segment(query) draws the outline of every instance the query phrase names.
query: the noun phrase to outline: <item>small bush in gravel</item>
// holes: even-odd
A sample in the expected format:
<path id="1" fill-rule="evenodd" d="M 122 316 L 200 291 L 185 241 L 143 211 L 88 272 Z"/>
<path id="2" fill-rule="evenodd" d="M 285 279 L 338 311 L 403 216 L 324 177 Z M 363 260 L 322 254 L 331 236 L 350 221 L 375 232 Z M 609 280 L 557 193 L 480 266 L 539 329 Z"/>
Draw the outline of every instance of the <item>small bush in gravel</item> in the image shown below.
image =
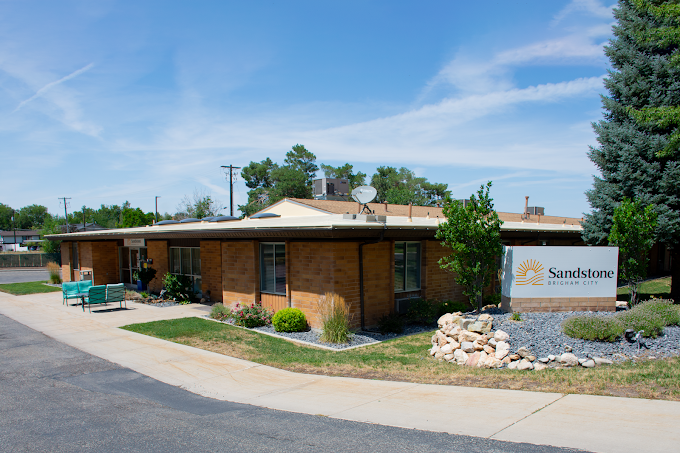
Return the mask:
<path id="1" fill-rule="evenodd" d="M 271 324 L 273 314 L 271 310 L 267 309 L 262 306 L 261 301 L 250 305 L 236 304 L 235 308 L 232 312 L 232 317 L 234 320 L 234 324 L 245 327 L 251 328 Z"/>
<path id="2" fill-rule="evenodd" d="M 54 284 L 58 284 L 62 283 L 62 280 L 60 274 L 60 267 L 57 263 L 51 262 L 50 261 L 47 265 L 47 269 L 49 273 L 49 279 L 50 283 Z"/>
<path id="3" fill-rule="evenodd" d="M 562 328 L 565 334 L 573 338 L 578 338 L 592 341 L 596 340 L 612 342 L 622 335 L 624 330 L 623 324 L 619 320 L 612 316 L 607 317 L 601 316 L 576 316 L 566 319 L 562 324 Z"/>
<path id="4" fill-rule="evenodd" d="M 404 318 L 396 312 L 392 312 L 394 313 L 385 314 L 379 318 L 378 323 L 378 328 L 381 334 L 384 335 L 391 333 L 397 334 L 401 334 L 404 330 L 405 324 Z"/>
<path id="5" fill-rule="evenodd" d="M 617 316 L 621 321 L 625 329 L 633 329 L 637 332 L 644 329 L 643 336 L 655 338 L 663 333 L 663 328 L 668 325 L 676 325 L 680 324 L 680 312 L 677 306 L 673 305 L 672 301 L 666 300 L 650 300 L 640 304 L 627 311 L 619 313 Z"/>
<path id="6" fill-rule="evenodd" d="M 278 311 L 272 318 L 272 324 L 277 332 L 299 332 L 307 330 L 307 323 L 305 315 L 299 308 L 285 308 Z"/>
<path id="7" fill-rule="evenodd" d="M 409 305 L 406 316 L 407 316 L 408 320 L 414 323 L 425 325 L 430 324 L 436 321 L 437 313 L 437 307 L 433 301 L 426 300 L 426 299 L 419 298 L 417 299 L 413 299 L 409 301 Z"/>
<path id="8" fill-rule="evenodd" d="M 210 315 L 211 318 L 222 321 L 226 319 L 229 319 L 232 315 L 231 309 L 227 307 L 220 303 L 216 303 L 212 308 Z"/>
<path id="9" fill-rule="evenodd" d="M 352 334 L 350 329 L 351 321 L 351 316 L 350 305 L 346 303 L 344 298 L 334 293 L 327 293 L 320 298 L 317 305 L 317 309 L 322 321 L 322 333 L 320 339 L 322 342 L 335 343 L 348 343 Z"/>

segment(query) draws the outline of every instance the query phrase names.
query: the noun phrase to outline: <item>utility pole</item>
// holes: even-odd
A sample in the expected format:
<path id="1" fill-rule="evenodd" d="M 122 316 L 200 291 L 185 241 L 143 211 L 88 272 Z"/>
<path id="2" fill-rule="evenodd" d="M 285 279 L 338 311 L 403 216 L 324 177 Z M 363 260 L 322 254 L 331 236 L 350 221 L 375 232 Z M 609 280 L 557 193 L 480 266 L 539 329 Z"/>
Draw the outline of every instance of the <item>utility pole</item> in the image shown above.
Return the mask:
<path id="1" fill-rule="evenodd" d="M 228 165 L 230 166 L 220 166 L 223 168 L 228 168 L 229 170 L 230 193 L 230 215 L 232 216 L 234 215 L 233 208 L 233 170 L 241 169 L 241 167 L 235 167 L 232 165 Z"/>
<path id="2" fill-rule="evenodd" d="M 157 201 L 160 196 L 155 196 L 155 222 L 158 223 L 158 212 Z"/>
<path id="3" fill-rule="evenodd" d="M 71 199 L 71 197 L 62 197 L 57 199 L 63 200 L 65 213 L 66 227 L 66 233 L 69 233 L 69 228 L 67 210 L 67 204 L 66 200 Z"/>
<path id="4" fill-rule="evenodd" d="M 14 249 L 15 253 L 17 251 L 16 240 L 16 232 L 15 217 L 16 211 L 13 209 L 13 213 L 12 217 L 14 236 Z"/>

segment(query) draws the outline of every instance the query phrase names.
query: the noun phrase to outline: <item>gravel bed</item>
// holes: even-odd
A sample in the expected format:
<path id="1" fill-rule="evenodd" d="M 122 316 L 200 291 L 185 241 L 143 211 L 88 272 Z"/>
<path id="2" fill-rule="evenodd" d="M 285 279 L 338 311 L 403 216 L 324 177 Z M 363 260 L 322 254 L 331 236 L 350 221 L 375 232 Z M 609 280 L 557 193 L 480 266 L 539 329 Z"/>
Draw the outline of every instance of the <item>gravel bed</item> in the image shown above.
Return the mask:
<path id="1" fill-rule="evenodd" d="M 303 332 L 276 332 L 273 325 L 250 328 L 249 330 L 258 331 L 278 336 L 284 338 L 302 341 L 339 350 L 341 350 L 363 345 L 374 344 L 382 341 L 416 333 L 431 331 L 435 329 L 436 325 L 428 327 L 414 326 L 407 327 L 403 333 L 398 335 L 394 334 L 383 335 L 378 332 L 364 331 L 358 332 L 352 335 L 349 343 L 343 344 L 328 343 L 320 341 L 321 332 L 315 329 Z M 233 320 L 221 321 L 233 325 Z"/>
<path id="2" fill-rule="evenodd" d="M 153 302 L 141 300 L 131 300 L 131 301 L 145 304 L 150 306 L 159 307 L 169 307 L 173 306 L 180 305 L 177 301 L 173 301 Z"/>
<path id="3" fill-rule="evenodd" d="M 601 313 L 585 312 L 559 312 L 557 313 L 521 313 L 521 321 L 511 321 L 511 314 L 494 314 L 493 331 L 500 329 L 509 334 L 509 341 L 512 351 L 516 351 L 520 346 L 525 346 L 538 357 L 545 357 L 551 354 L 556 356 L 566 352 L 567 346 L 571 347 L 575 355 L 580 358 L 591 357 L 600 357 L 620 361 L 636 357 L 668 357 L 680 355 L 680 326 L 669 326 L 664 329 L 664 334 L 654 339 L 649 338 L 643 339 L 650 349 L 641 348 L 638 352 L 638 345 L 629 343 L 624 338 L 614 342 L 593 341 L 571 338 L 564 334 L 561 329 L 561 324 L 565 319 L 577 315 L 608 316 Z"/>

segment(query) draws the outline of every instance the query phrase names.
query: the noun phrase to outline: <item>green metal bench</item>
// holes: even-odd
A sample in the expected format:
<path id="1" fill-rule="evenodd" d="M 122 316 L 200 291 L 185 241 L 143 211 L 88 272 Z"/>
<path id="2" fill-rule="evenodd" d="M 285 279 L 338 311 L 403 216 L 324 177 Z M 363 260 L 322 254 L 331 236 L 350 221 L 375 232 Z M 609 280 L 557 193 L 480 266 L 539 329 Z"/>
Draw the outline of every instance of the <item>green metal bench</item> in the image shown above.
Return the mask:
<path id="1" fill-rule="evenodd" d="M 103 304 L 119 302 L 122 310 L 124 302 L 126 309 L 125 290 L 124 284 L 120 284 L 100 285 L 89 287 L 89 296 L 85 302 L 87 303 L 89 312 L 91 313 L 91 304 Z M 83 312 L 84 308 L 85 304 L 83 304 Z"/>
<path id="2" fill-rule="evenodd" d="M 92 280 L 84 280 L 86 281 L 70 282 L 66 282 L 62 283 L 63 304 L 68 304 L 68 299 L 81 299 L 82 296 L 80 296 L 77 294 L 87 293 L 90 287 L 92 287 Z"/>

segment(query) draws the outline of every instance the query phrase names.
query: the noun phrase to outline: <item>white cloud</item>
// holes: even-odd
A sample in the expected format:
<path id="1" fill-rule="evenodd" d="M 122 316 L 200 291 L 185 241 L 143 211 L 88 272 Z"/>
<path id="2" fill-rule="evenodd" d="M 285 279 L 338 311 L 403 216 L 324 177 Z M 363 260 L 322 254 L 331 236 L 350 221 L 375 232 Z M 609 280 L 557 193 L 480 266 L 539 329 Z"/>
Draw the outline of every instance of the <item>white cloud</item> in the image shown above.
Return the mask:
<path id="1" fill-rule="evenodd" d="M 614 4 L 610 6 L 604 6 L 599 0 L 572 0 L 566 7 L 556 14 L 553 20 L 553 25 L 557 24 L 570 15 L 576 13 L 585 13 L 594 17 L 607 19 L 612 18 L 612 11 Z"/>

